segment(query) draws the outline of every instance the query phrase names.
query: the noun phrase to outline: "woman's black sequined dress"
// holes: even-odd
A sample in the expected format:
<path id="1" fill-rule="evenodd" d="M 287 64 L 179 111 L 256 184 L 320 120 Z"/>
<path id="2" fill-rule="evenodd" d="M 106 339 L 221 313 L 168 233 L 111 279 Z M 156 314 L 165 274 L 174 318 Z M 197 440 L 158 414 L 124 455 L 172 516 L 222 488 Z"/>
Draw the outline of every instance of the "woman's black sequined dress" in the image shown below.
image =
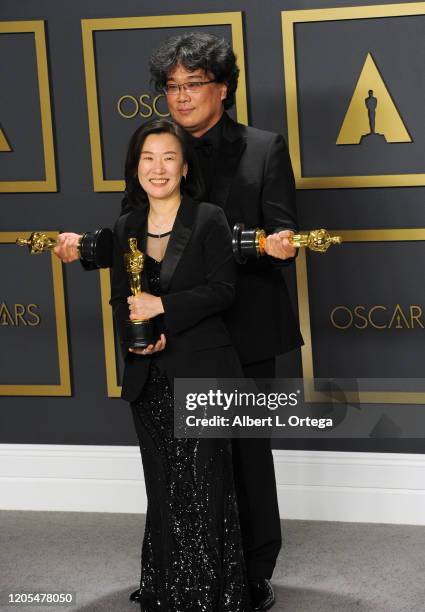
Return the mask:
<path id="1" fill-rule="evenodd" d="M 160 358 L 152 358 L 150 374 L 140 399 L 131 406 L 141 449 L 148 502 L 145 532 L 142 550 L 142 565 L 141 586 L 145 611 L 182 612 L 249 612 L 249 608 L 237 506 L 234 489 L 230 440 L 213 439 L 174 439 L 173 434 L 173 402 L 172 393 L 165 373 L 160 370 Z M 160 264 L 147 255 L 146 266 L 151 293 L 158 295 Z"/>

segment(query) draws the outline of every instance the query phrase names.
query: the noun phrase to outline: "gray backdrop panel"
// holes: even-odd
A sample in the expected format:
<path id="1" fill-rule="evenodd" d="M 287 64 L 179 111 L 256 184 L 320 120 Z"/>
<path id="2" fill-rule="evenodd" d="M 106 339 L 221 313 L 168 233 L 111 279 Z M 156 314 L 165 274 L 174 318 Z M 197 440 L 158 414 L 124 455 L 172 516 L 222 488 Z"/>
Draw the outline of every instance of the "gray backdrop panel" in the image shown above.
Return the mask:
<path id="1" fill-rule="evenodd" d="M 0 111 L 1 123 L 12 151 L 1 155 L 0 160 L 0 172 L 1 180 L 17 181 L 22 180 L 44 180 L 44 161 L 37 68 L 34 33 L 20 33 L 18 34 L 4 34 L 0 35 L 1 81 L 2 92 L 8 92 L 0 97 Z"/>

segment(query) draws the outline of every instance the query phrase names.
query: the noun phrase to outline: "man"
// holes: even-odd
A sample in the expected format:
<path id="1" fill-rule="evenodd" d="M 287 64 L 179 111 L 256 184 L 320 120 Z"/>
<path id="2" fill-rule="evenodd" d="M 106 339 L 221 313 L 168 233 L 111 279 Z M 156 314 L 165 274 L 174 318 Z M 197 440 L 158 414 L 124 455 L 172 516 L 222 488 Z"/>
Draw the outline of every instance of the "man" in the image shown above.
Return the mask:
<path id="1" fill-rule="evenodd" d="M 275 356 L 301 346 L 302 340 L 291 306 L 281 269 L 293 260 L 296 251 L 288 239 L 297 228 L 294 180 L 287 147 L 282 136 L 244 126 L 233 121 L 225 111 L 234 105 L 239 70 L 233 50 L 225 40 L 203 32 L 197 32 L 170 38 L 153 53 L 150 60 L 152 80 L 157 90 L 165 93 L 172 118 L 192 136 L 204 177 L 207 193 L 204 199 L 224 208 L 231 229 L 236 222 L 243 222 L 247 228 L 263 227 L 269 235 L 266 242 L 266 256 L 238 268 L 235 303 L 227 313 L 226 322 L 247 377 L 258 378 L 275 377 Z M 234 439 L 233 444 L 234 473 L 246 565 L 253 610 L 267 610 L 274 605 L 274 596 L 270 581 L 281 545 L 280 522 L 272 453 L 269 439 Z M 76 246 L 78 235 L 62 234 L 60 246 L 55 249 L 63 261 L 72 261 L 78 257 Z M 133 602 L 141 598 L 137 590 L 129 596 Z"/>

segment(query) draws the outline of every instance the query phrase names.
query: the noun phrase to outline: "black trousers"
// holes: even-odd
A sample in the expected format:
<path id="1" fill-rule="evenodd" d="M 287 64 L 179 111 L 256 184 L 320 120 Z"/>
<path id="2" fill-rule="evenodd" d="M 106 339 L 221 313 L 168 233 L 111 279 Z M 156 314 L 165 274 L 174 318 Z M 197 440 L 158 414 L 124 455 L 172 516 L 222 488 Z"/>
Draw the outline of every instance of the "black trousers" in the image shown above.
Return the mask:
<path id="1" fill-rule="evenodd" d="M 271 578 L 282 543 L 279 512 L 273 459 L 270 439 L 258 438 L 232 439 L 233 467 L 241 530 L 244 555 L 246 564 L 248 579 Z M 275 377 L 275 358 L 243 366 L 245 377 L 257 379 Z"/>

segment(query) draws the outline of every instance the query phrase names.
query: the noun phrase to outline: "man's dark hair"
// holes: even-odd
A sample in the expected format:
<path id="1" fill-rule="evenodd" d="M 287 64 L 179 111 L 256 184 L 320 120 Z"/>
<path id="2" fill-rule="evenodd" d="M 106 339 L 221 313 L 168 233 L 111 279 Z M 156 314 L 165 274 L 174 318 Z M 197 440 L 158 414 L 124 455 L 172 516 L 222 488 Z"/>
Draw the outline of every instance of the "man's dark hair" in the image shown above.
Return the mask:
<path id="1" fill-rule="evenodd" d="M 188 136 L 184 130 L 177 124 L 167 119 L 154 119 L 145 123 L 134 132 L 130 139 L 128 147 L 125 165 L 125 172 L 126 194 L 122 206 L 124 211 L 135 206 L 139 205 L 148 200 L 147 194 L 140 184 L 138 178 L 137 173 L 139 161 L 144 142 L 149 135 L 166 133 L 171 134 L 176 137 L 180 144 L 182 150 L 183 160 L 188 164 L 188 172 L 185 180 L 181 181 L 181 192 L 188 195 L 199 202 L 202 198 L 204 188 L 197 158 L 194 152 Z"/>
<path id="2" fill-rule="evenodd" d="M 185 33 L 181 35 L 172 37 L 167 40 L 152 53 L 149 62 L 152 83 L 157 92 L 162 91 L 166 84 L 170 71 L 180 63 L 188 71 L 199 69 L 212 74 L 217 82 L 226 83 L 228 87 L 227 96 L 224 102 L 224 108 L 229 109 L 234 105 L 239 73 L 235 55 L 229 43 L 223 38 L 201 31 L 190 33 Z"/>

